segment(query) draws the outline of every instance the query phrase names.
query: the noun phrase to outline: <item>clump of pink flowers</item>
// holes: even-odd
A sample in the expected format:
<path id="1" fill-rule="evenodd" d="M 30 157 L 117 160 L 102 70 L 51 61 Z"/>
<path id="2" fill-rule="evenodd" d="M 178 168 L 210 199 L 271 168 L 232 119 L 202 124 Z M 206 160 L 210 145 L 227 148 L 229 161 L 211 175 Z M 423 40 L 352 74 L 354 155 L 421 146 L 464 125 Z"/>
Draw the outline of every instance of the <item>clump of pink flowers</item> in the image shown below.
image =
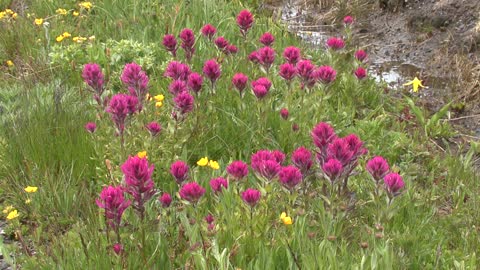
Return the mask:
<path id="1" fill-rule="evenodd" d="M 124 175 L 125 186 L 125 190 L 134 198 L 132 206 L 138 212 L 141 219 L 143 219 L 145 210 L 144 204 L 155 194 L 154 183 L 152 179 L 152 175 L 154 170 L 154 165 L 149 163 L 147 159 L 136 156 L 132 157 L 129 157 L 125 163 L 120 167 Z"/>
<path id="2" fill-rule="evenodd" d="M 127 87 L 130 94 L 138 98 L 141 105 L 143 100 L 147 93 L 148 89 L 149 78 L 139 65 L 133 62 L 125 65 L 124 69 L 121 76 L 121 80 Z"/>
<path id="3" fill-rule="evenodd" d="M 177 183 L 177 184 L 181 185 L 188 177 L 189 168 L 187 164 L 185 162 L 181 161 L 175 161 L 172 165 L 171 164 L 170 171 L 171 174 L 174 178 Z"/>
<path id="4" fill-rule="evenodd" d="M 99 65 L 95 63 L 89 63 L 84 66 L 84 68 L 82 72 L 82 77 L 85 83 L 93 89 L 94 98 L 97 102 L 99 106 L 103 106 L 103 101 L 102 103 L 101 97 L 104 91 L 104 76 Z"/>
<path id="5" fill-rule="evenodd" d="M 219 178 L 215 178 L 210 181 L 210 186 L 213 192 L 214 191 L 216 193 L 221 193 L 223 189 L 227 189 L 228 187 L 228 182 L 225 178 L 221 177 L 217 177 Z"/>
<path id="6" fill-rule="evenodd" d="M 268 46 L 268 47 L 272 46 L 275 40 L 274 36 L 269 32 L 265 32 L 259 39 L 259 40 L 264 46 Z"/>
<path id="7" fill-rule="evenodd" d="M 152 137 L 156 137 L 161 131 L 162 129 L 161 125 L 157 122 L 154 121 L 149 123 L 145 126 L 149 132 Z"/>
<path id="8" fill-rule="evenodd" d="M 210 80 L 212 88 L 214 88 L 215 84 L 216 80 L 217 81 L 221 74 L 220 65 L 213 59 L 209 60 L 207 60 L 204 64 L 203 69 L 203 73 L 206 78 Z"/>
<path id="9" fill-rule="evenodd" d="M 328 48 L 335 50 L 339 50 L 345 47 L 345 43 L 342 38 L 332 37 L 328 39 L 326 44 Z"/>
<path id="10" fill-rule="evenodd" d="M 181 47 L 184 51 L 187 62 L 190 62 L 191 58 L 192 58 L 195 51 L 194 45 L 195 43 L 195 38 L 194 33 L 191 29 L 187 28 L 185 28 L 180 32 L 179 36 L 181 40 Z"/>
<path id="11" fill-rule="evenodd" d="M 228 165 L 226 169 L 231 179 L 238 180 L 236 181 L 241 180 L 247 177 L 248 173 L 248 165 L 242 161 L 233 161 L 232 163 Z"/>
<path id="12" fill-rule="evenodd" d="M 232 83 L 234 86 L 239 92 L 242 97 L 243 95 L 244 89 L 246 88 L 248 80 L 248 78 L 245 74 L 241 73 L 237 73 L 233 76 L 232 81 Z"/>
<path id="13" fill-rule="evenodd" d="M 204 194 L 206 190 L 197 183 L 196 182 L 192 182 L 186 184 L 182 186 L 179 192 L 181 198 L 193 204 L 196 204 Z"/>
<path id="14" fill-rule="evenodd" d="M 131 201 L 125 199 L 124 195 L 124 191 L 122 187 L 118 187 L 108 186 L 103 189 L 100 194 L 100 198 L 96 200 L 96 204 L 101 208 L 105 210 L 105 219 L 109 227 L 113 229 L 117 234 L 121 225 L 121 219 L 124 212 L 130 205 Z"/>
<path id="15" fill-rule="evenodd" d="M 213 36 L 217 33 L 217 29 L 212 25 L 211 24 L 207 24 L 203 26 L 201 30 L 202 35 L 206 37 L 210 40 L 212 40 Z"/>
<path id="16" fill-rule="evenodd" d="M 256 206 L 260 199 L 261 195 L 260 191 L 254 189 L 248 188 L 248 189 L 241 193 L 242 200 L 248 205 L 252 208 Z"/>
<path id="17" fill-rule="evenodd" d="M 240 29 L 240 31 L 243 37 L 246 38 L 246 35 L 248 31 L 252 26 L 254 21 L 253 15 L 247 10 L 243 10 L 237 15 L 236 22 Z"/>
<path id="18" fill-rule="evenodd" d="M 173 57 L 176 57 L 177 47 L 177 41 L 174 35 L 170 34 L 166 34 L 163 38 L 163 39 L 162 43 L 166 50 L 171 53 Z"/>

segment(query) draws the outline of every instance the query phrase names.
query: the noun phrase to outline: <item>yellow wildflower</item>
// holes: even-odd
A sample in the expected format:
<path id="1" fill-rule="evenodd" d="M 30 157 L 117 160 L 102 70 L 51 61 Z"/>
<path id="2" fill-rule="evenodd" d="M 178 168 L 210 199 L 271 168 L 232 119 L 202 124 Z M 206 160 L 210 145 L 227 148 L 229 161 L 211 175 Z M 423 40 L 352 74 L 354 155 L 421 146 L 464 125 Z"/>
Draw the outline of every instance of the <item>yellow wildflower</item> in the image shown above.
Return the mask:
<path id="1" fill-rule="evenodd" d="M 35 193 L 38 189 L 38 187 L 31 186 L 27 186 L 24 190 L 28 193 Z"/>
<path id="2" fill-rule="evenodd" d="M 160 94 L 155 96 L 154 97 L 155 101 L 160 102 L 162 102 L 164 99 L 164 95 Z"/>
<path id="3" fill-rule="evenodd" d="M 5 12 L 10 15 L 13 15 L 15 13 L 10 9 L 6 9 Z"/>
<path id="4" fill-rule="evenodd" d="M 159 108 L 163 106 L 163 103 L 161 102 L 156 102 L 155 105 L 158 109 Z"/>
<path id="5" fill-rule="evenodd" d="M 67 10 L 62 8 L 58 8 L 56 11 L 57 14 L 62 15 L 66 15 L 68 14 Z"/>
<path id="6" fill-rule="evenodd" d="M 69 32 L 65 32 L 61 35 L 65 38 L 67 38 L 71 37 L 71 34 Z"/>
<path id="7" fill-rule="evenodd" d="M 73 37 L 72 40 L 77 43 L 81 43 L 85 41 L 86 41 L 87 38 L 79 36 L 77 37 Z"/>
<path id="8" fill-rule="evenodd" d="M 12 205 L 8 205 L 10 206 L 5 207 L 3 211 L 4 214 L 6 214 L 12 211 L 13 209 L 14 211 L 14 207 Z"/>
<path id="9" fill-rule="evenodd" d="M 85 1 L 87 2 L 82 2 L 78 5 L 82 8 L 83 8 L 88 11 L 89 10 L 93 7 L 93 4 L 91 2 Z"/>
<path id="10" fill-rule="evenodd" d="M 413 92 L 418 92 L 420 86 L 421 87 L 423 88 L 426 87 L 422 85 L 422 81 L 420 80 L 419 80 L 416 76 L 413 80 L 402 85 L 406 86 L 411 85 L 412 85 L 413 89 Z"/>
<path id="11" fill-rule="evenodd" d="M 143 159 L 144 158 L 148 158 L 147 153 L 147 151 L 141 151 L 137 153 L 137 155 L 138 157 Z"/>
<path id="12" fill-rule="evenodd" d="M 43 19 L 41 18 L 36 18 L 34 21 L 35 25 L 38 25 L 39 26 L 43 24 Z"/>
<path id="13" fill-rule="evenodd" d="M 31 203 L 31 199 L 29 199 L 25 200 L 25 202 L 26 204 L 30 204 Z"/>
<path id="14" fill-rule="evenodd" d="M 72 15 L 75 17 L 79 16 L 79 12 L 78 11 L 74 11 L 73 10 Z"/>
<path id="15" fill-rule="evenodd" d="M 210 160 L 208 164 L 212 169 L 217 170 L 220 168 L 219 163 L 216 161 Z"/>
<path id="16" fill-rule="evenodd" d="M 282 212 L 280 216 L 281 221 L 285 224 L 283 225 L 289 225 L 293 224 L 293 219 L 284 212 Z"/>
<path id="17" fill-rule="evenodd" d="M 210 163 L 209 162 L 207 157 L 205 157 L 201 158 L 198 162 L 197 160 L 197 165 L 202 166 L 206 166 Z"/>
<path id="18" fill-rule="evenodd" d="M 6 12 L 2 11 L 0 13 L 0 20 L 4 18 L 6 16 Z"/>
<path id="19" fill-rule="evenodd" d="M 61 36 L 57 36 L 56 39 L 57 42 L 62 42 L 64 38 L 63 35 L 59 35 Z"/>
<path id="20" fill-rule="evenodd" d="M 11 60 L 7 60 L 6 63 L 8 67 L 13 67 L 14 65 L 13 61 Z"/>
<path id="21" fill-rule="evenodd" d="M 17 13 L 14 13 L 10 16 L 14 19 L 16 19 L 18 15 Z"/>
<path id="22" fill-rule="evenodd" d="M 9 214 L 8 214 L 6 218 L 7 220 L 11 220 L 16 218 L 19 217 L 18 211 L 16 210 L 11 211 Z"/>

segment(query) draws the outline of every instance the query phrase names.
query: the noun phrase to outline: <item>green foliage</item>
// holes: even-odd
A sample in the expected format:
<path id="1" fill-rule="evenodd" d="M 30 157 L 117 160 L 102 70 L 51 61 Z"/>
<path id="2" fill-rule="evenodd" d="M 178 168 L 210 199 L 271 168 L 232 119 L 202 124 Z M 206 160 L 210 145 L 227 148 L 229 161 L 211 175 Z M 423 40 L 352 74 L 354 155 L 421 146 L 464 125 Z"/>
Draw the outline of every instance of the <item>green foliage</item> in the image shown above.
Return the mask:
<path id="1" fill-rule="evenodd" d="M 12 239 L 18 231 L 37 254 L 29 257 L 24 248 L 16 250 L 15 262 L 25 269 L 178 269 L 327 269 L 476 269 L 479 265 L 479 178 L 472 169 L 478 156 L 478 146 L 474 142 L 464 156 L 448 149 L 441 153 L 431 139 L 452 136 L 451 128 L 442 120 L 448 112 L 450 103 L 430 117 L 409 98 L 399 100 L 384 95 L 373 79 L 357 80 L 351 72 L 360 64 L 354 62 L 352 45 L 339 52 L 306 48 L 278 23 L 255 13 L 255 24 L 244 39 L 239 32 L 234 18 L 241 9 L 257 7 L 258 1 L 201 0 L 197 1 L 142 1 L 110 0 L 95 2 L 91 10 L 80 9 L 76 1 L 32 1 L 29 11 L 36 15 L 22 16 L 11 25 L 0 25 L 6 30 L 0 41 L 0 58 L 15 59 L 16 67 L 0 70 L 8 82 L 0 87 L 0 193 L 2 206 L 12 205 L 20 212 L 20 217 L 9 222 L 6 230 Z M 225 167 L 234 160 L 249 162 L 251 154 L 261 149 L 279 149 L 288 155 L 285 164 L 290 163 L 291 152 L 301 146 L 315 151 L 310 132 L 318 122 L 329 122 L 340 137 L 357 133 L 370 153 L 360 159 L 348 183 L 348 192 L 340 193 L 324 179 L 318 164 L 314 165 L 316 173 L 309 175 L 296 191 L 289 192 L 275 181 L 267 182 L 251 173 L 244 181 L 230 181 L 230 187 L 219 194 L 214 194 L 209 186 L 210 179 L 227 175 Z M 222 73 L 214 88 L 205 80 L 202 91 L 195 98 L 195 109 L 182 121 L 175 121 L 170 114 L 175 108 L 168 86 L 171 80 L 163 76 L 167 63 L 173 59 L 160 44 L 165 33 L 177 35 L 186 26 L 196 33 L 195 54 L 188 66 L 200 74 L 205 60 L 218 59 Z M 119 256 L 112 250 L 117 237 L 105 224 L 104 210 L 94 204 L 101 190 L 107 185 L 118 186 L 124 182 L 120 167 L 127 158 L 147 150 L 148 161 L 155 165 L 153 177 L 158 193 L 146 205 L 144 220 L 130 207 L 124 213 L 120 236 L 124 251 Z M 106 88 L 103 98 L 128 89 L 118 79 L 125 63 L 138 62 L 150 77 L 149 90 L 151 95 L 164 94 L 163 105 L 157 107 L 155 101 L 145 100 L 142 112 L 128 117 L 123 146 L 109 114 L 93 100 L 91 90 L 80 79 L 84 63 L 98 62 L 105 74 Z M 303 55 L 317 65 L 330 65 L 337 70 L 337 78 L 333 83 L 302 90 L 298 78 L 289 86 L 278 74 L 283 48 L 294 45 L 300 47 Z M 368 158 L 379 155 L 386 157 L 392 170 L 401 174 L 406 183 L 403 193 L 390 201 L 384 189 L 375 185 L 364 168 Z M 178 186 L 168 170 L 175 160 L 183 160 L 190 166 L 189 181 L 196 181 L 208 190 L 199 203 L 194 205 L 180 199 Z M 249 53 L 261 46 L 257 37 L 269 30 L 276 38 L 274 45 L 277 55 L 274 66 L 268 71 L 247 60 Z M 231 79 L 236 72 L 246 73 L 251 81 L 267 76 L 272 82 L 272 88 L 264 99 L 258 100 L 248 87 L 242 96 L 232 87 Z M 240 49 L 236 55 L 225 55 L 198 32 L 205 23 L 215 24 L 220 34 Z M 252 209 L 241 200 L 240 193 L 250 187 L 262 191 L 261 201 Z M 66 31 L 75 36 L 95 36 L 95 40 L 76 43 L 69 39 L 57 43 L 54 37 Z M 151 121 L 158 121 L 163 128 L 159 136 L 151 137 L 144 126 Z M 219 162 L 220 170 L 195 165 L 204 156 Z M 156 199 L 164 192 L 172 194 L 173 204 L 164 209 Z M 399 114 L 407 105 L 416 117 L 416 122 L 405 121 Z M 33 18 L 43 18 L 51 24 L 48 29 L 33 25 Z M 279 217 L 283 211 L 294 219 L 292 225 L 284 225 Z M 96 122 L 97 130 L 92 135 L 82 128 L 88 122 Z M 209 228 L 204 218 L 210 213 L 215 219 L 214 226 Z M 54 15 L 58 7 L 70 10 L 67 16 Z M 290 110 L 288 119 L 282 119 L 278 113 L 283 108 Z M 38 192 L 25 193 L 25 186 L 38 186 Z M 184 61 L 184 52 L 179 47 L 177 60 Z M 71 16 L 73 9 L 81 12 L 79 17 Z M 17 41 L 20 34 L 26 38 L 24 43 Z M 300 127 L 298 131 L 291 130 L 294 123 Z"/>

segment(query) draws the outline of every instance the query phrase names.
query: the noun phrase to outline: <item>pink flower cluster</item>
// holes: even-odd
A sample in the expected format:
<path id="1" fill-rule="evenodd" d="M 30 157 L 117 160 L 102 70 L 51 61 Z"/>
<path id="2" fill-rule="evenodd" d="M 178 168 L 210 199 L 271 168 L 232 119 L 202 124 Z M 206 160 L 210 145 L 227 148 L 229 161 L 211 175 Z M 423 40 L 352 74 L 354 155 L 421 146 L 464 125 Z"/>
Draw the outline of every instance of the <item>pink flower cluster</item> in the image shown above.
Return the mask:
<path id="1" fill-rule="evenodd" d="M 94 98 L 100 106 L 103 106 L 103 101 L 102 103 L 101 97 L 104 91 L 104 76 L 99 65 L 95 63 L 89 63 L 84 66 L 84 68 L 82 72 L 82 77 L 85 83 L 93 89 Z"/>
<path id="2" fill-rule="evenodd" d="M 143 100 L 147 93 L 148 89 L 149 78 L 139 65 L 134 62 L 126 64 L 123 71 L 121 76 L 121 80 L 123 84 L 127 86 L 127 88 L 131 95 L 137 97 L 141 105 Z"/>

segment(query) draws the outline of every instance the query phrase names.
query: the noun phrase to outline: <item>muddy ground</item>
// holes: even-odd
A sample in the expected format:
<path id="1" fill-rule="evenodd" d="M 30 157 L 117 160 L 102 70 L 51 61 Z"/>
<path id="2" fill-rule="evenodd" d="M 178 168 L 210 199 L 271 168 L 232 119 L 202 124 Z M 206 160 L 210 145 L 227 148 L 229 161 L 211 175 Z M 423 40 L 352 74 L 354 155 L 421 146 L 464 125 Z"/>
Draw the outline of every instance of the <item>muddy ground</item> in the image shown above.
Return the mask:
<path id="1" fill-rule="evenodd" d="M 341 31 L 343 15 L 352 14 L 355 18 L 353 29 L 355 43 L 369 53 L 370 71 L 372 75 L 385 81 L 393 91 L 409 91 L 401 85 L 417 75 L 427 87 L 419 93 L 418 102 L 433 113 L 447 103 L 453 100 L 453 106 L 449 121 L 467 138 L 480 140 L 480 0 L 409 0 L 404 4 L 382 7 L 377 0 L 338 1 L 322 0 L 317 1 L 273 0 L 263 4 L 266 8 L 273 11 L 273 16 L 279 16 L 291 31 L 295 32 L 306 41 L 316 46 L 323 46 L 326 38 Z M 387 3 L 399 3 L 403 0 L 380 0 Z"/>

